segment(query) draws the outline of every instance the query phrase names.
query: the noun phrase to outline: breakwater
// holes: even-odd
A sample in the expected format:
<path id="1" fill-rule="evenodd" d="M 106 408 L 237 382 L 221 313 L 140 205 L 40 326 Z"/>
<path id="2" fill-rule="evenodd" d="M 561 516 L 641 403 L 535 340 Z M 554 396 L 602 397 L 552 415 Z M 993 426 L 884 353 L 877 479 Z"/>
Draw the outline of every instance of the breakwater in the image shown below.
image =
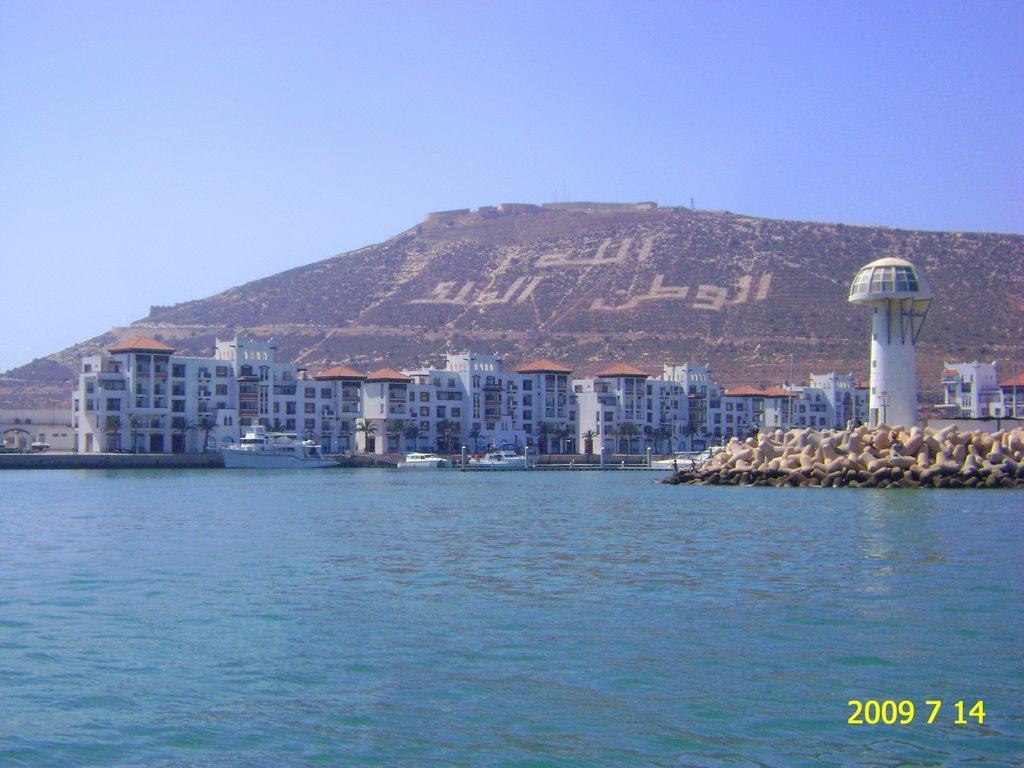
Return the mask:
<path id="1" fill-rule="evenodd" d="M 671 484 L 735 485 L 769 486 L 994 488 L 1024 487 L 1024 429 L 1018 428 L 990 433 L 974 430 L 960 430 L 954 425 L 936 429 L 880 425 L 876 428 L 859 427 L 843 431 L 817 431 L 811 429 L 765 432 L 744 440 L 734 438 L 717 454 L 701 467 L 682 470 L 664 481 Z"/>

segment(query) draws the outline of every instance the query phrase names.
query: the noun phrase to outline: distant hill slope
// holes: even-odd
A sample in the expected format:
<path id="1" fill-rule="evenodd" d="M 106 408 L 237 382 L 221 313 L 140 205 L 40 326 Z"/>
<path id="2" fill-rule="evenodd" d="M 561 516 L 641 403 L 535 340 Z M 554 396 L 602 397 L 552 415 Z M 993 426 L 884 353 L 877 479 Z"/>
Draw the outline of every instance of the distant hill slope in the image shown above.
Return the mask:
<path id="1" fill-rule="evenodd" d="M 734 214 L 640 205 L 581 203 L 544 206 L 515 205 L 431 214 L 422 223 L 384 242 L 248 283 L 206 298 L 157 309 L 129 329 L 163 339 L 190 353 L 209 353 L 214 337 L 238 333 L 273 338 L 283 355 L 315 367 L 339 360 L 366 367 L 385 361 L 400 367 L 436 359 L 447 350 L 497 351 L 511 362 L 540 355 L 570 362 L 583 374 L 605 362 L 623 360 L 652 367 L 664 361 L 710 362 L 724 382 L 757 384 L 785 379 L 792 354 L 797 375 L 832 369 L 866 375 L 868 319 L 864 310 L 846 303 L 848 284 L 859 266 L 882 256 L 906 257 L 924 270 L 936 294 L 920 343 L 921 388 L 935 392 L 942 358 L 1004 358 L 1019 352 L 1024 329 L 1024 235 L 929 232 L 764 219 Z M 0 402 L 37 402 L 66 391 L 77 358 L 130 332 L 122 327 L 8 373 L 0 386 Z"/>

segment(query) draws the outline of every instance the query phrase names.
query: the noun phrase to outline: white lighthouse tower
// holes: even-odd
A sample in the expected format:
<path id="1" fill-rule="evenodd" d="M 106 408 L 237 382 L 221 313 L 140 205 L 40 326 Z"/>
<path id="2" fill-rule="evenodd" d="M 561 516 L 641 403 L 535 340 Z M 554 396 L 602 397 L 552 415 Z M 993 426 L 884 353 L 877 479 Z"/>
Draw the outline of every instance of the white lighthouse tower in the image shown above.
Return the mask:
<path id="1" fill-rule="evenodd" d="M 874 426 L 880 423 L 910 427 L 917 422 L 917 386 L 915 344 L 931 302 L 931 291 L 924 277 L 912 263 L 898 258 L 883 258 L 865 265 L 857 274 L 850 289 L 849 302 L 866 304 L 872 308 L 872 326 L 870 368 L 869 425 Z"/>

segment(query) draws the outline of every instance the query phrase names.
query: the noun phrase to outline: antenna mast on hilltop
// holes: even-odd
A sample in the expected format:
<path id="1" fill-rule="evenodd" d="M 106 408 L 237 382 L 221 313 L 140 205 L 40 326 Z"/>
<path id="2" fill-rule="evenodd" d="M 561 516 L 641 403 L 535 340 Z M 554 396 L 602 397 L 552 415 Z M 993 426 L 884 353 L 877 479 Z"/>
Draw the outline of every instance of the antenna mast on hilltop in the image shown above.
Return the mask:
<path id="1" fill-rule="evenodd" d="M 691 195 L 690 202 L 691 211 L 695 210 L 695 198 Z"/>

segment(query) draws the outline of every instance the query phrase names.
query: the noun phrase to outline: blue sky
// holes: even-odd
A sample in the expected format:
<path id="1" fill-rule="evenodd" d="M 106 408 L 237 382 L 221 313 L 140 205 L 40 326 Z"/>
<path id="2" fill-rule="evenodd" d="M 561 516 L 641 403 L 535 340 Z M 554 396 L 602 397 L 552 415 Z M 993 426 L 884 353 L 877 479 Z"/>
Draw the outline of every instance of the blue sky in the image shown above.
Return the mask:
<path id="1" fill-rule="evenodd" d="M 144 316 L 150 306 L 197 298 L 255 278 L 385 239 L 433 210 L 510 201 L 549 202 L 565 188 L 570 199 L 689 204 L 766 216 L 921 228 L 1024 232 L 1024 3 L 527 2 L 52 3 L 11 0 L 0 4 L 0 271 L 5 322 L 0 323 L 0 371 Z"/>

